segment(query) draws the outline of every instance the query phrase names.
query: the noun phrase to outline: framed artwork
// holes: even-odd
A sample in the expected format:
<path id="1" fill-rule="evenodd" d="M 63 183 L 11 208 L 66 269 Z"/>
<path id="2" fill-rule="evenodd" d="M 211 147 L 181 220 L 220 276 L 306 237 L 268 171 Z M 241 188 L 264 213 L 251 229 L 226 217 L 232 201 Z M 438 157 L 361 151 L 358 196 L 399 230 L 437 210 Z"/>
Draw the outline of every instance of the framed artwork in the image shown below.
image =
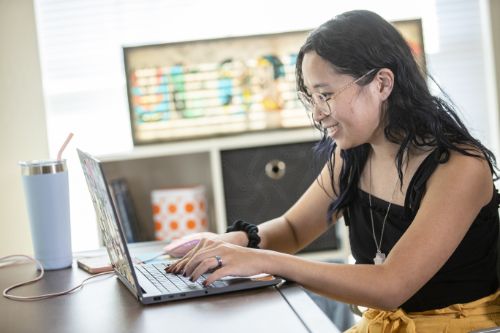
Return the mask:
<path id="1" fill-rule="evenodd" d="M 134 145 L 208 137 L 249 132 L 296 128 L 310 126 L 311 122 L 296 96 L 295 69 L 297 52 L 310 31 L 297 31 L 277 34 L 259 35 L 129 47 L 123 47 L 130 117 Z M 420 20 L 393 22 L 408 41 L 421 65 L 425 65 L 421 24 Z"/>
<path id="2" fill-rule="evenodd" d="M 306 31 L 288 33 L 218 39 L 124 48 L 124 55 L 131 122 L 134 144 L 143 144 L 162 141 L 168 141 L 247 132 L 309 126 L 310 122 L 296 96 L 295 75 L 296 54 L 307 35 Z"/>

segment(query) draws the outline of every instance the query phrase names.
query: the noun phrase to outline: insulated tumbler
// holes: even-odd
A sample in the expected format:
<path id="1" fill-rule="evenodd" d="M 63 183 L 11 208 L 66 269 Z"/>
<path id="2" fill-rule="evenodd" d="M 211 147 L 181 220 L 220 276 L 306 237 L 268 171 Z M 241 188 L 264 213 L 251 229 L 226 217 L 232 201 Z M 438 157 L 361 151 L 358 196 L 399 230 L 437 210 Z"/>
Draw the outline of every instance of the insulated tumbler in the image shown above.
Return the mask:
<path id="1" fill-rule="evenodd" d="M 62 269 L 71 266 L 72 260 L 69 194 L 68 175 L 66 160 L 52 160 L 42 161 L 34 160 L 20 162 L 23 184 L 29 216 L 35 258 L 39 260 L 44 268 L 48 270 Z"/>

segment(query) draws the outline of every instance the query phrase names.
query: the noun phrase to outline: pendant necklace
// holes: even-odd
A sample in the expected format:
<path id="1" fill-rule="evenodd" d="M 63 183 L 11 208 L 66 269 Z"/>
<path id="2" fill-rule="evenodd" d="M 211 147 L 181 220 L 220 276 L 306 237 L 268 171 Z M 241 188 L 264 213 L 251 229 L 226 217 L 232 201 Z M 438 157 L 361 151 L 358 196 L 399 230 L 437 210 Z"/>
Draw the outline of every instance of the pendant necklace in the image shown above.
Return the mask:
<path id="1" fill-rule="evenodd" d="M 391 198 L 389 202 L 383 221 L 382 226 L 380 237 L 380 241 L 378 243 L 375 233 L 374 222 L 372 208 L 372 200 L 371 196 L 372 188 L 372 175 L 371 158 L 370 156 L 369 165 L 369 172 L 370 178 L 369 187 L 369 191 L 368 195 L 369 199 L 371 224 L 373 236 L 376 248 L 376 254 L 373 260 L 375 265 L 381 264 L 385 261 L 386 255 L 381 250 L 382 241 L 386 222 L 392 203 L 397 186 L 399 178 L 397 176 Z"/>

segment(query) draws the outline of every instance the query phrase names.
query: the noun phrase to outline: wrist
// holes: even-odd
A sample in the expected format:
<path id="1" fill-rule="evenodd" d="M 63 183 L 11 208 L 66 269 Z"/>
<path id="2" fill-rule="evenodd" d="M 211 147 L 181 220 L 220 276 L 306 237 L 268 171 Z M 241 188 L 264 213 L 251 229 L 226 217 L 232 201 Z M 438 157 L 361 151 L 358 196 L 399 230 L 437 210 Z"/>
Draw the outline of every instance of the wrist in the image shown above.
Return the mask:
<path id="1" fill-rule="evenodd" d="M 245 233 L 248 241 L 244 246 L 252 248 L 258 248 L 261 240 L 258 234 L 258 228 L 256 225 L 240 220 L 238 220 L 228 227 L 226 232 L 229 233 L 237 232 L 241 232 Z"/>
<path id="2" fill-rule="evenodd" d="M 285 277 L 286 271 L 285 273 L 284 263 L 289 255 L 279 252 L 271 250 L 259 250 L 259 255 L 263 256 L 262 265 L 262 271 L 269 274 L 277 276 Z"/>
<path id="3" fill-rule="evenodd" d="M 222 235 L 225 241 L 227 241 L 230 243 L 240 246 L 245 247 L 247 246 L 249 241 L 248 237 L 246 233 L 242 231 L 234 231 L 236 232 L 232 232 L 226 233 Z"/>

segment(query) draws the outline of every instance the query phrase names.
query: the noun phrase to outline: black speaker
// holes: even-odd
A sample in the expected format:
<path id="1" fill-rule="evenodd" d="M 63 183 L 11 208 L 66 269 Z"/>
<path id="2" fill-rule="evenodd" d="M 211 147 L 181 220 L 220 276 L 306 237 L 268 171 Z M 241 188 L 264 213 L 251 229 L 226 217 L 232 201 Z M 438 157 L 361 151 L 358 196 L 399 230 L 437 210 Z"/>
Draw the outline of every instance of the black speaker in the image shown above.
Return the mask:
<path id="1" fill-rule="evenodd" d="M 236 220 L 241 219 L 251 223 L 258 224 L 281 215 L 294 204 L 316 178 L 325 163 L 327 158 L 318 158 L 313 151 L 314 142 L 288 144 L 221 151 L 221 157 L 227 220 L 229 225 Z M 300 252 L 307 252 L 325 250 L 338 249 L 340 244 L 337 236 L 335 227 L 331 227 L 323 235 Z"/>

